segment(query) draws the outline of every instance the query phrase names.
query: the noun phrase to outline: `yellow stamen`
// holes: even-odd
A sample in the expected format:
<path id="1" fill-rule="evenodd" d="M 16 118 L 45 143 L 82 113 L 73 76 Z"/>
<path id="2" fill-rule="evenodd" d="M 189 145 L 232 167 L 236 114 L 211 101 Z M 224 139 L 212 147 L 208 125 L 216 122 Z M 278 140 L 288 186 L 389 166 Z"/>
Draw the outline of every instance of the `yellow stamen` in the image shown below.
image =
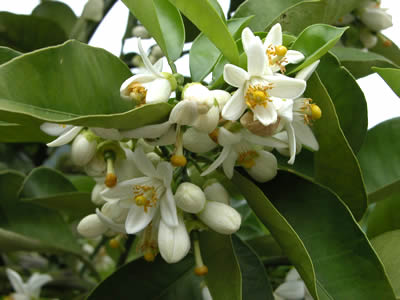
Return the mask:
<path id="1" fill-rule="evenodd" d="M 237 160 L 238 164 L 248 169 L 253 167 L 255 164 L 255 158 L 257 158 L 259 156 L 257 152 L 253 150 L 251 150 L 249 151 L 240 153 L 238 158 Z"/>
<path id="2" fill-rule="evenodd" d="M 114 238 L 109 241 L 109 246 L 114 249 L 118 249 L 120 247 L 120 243 L 118 239 L 116 238 Z"/>
<path id="3" fill-rule="evenodd" d="M 128 94 L 137 104 L 139 106 L 146 104 L 146 98 L 147 92 L 146 88 L 141 85 L 140 83 L 136 82 L 132 82 L 127 88 Z"/>
<path id="4" fill-rule="evenodd" d="M 140 206 L 144 206 L 147 202 L 146 196 L 145 198 L 143 195 L 139 195 L 141 196 L 137 196 L 136 195 L 135 200 L 136 205 Z"/>
<path id="5" fill-rule="evenodd" d="M 148 262 L 153 262 L 155 260 L 155 256 L 152 251 L 146 251 L 148 252 L 144 253 L 144 259 Z"/>
<path id="6" fill-rule="evenodd" d="M 285 46 L 281 45 L 279 46 L 275 46 L 275 51 L 276 55 L 280 56 L 281 57 L 285 56 L 288 50 Z"/>
<path id="7" fill-rule="evenodd" d="M 114 187 L 117 183 L 117 176 L 113 173 L 108 173 L 106 176 L 105 180 L 104 182 L 106 186 L 110 188 Z"/>
<path id="8" fill-rule="evenodd" d="M 143 206 L 145 212 L 147 213 L 149 207 L 154 207 L 156 204 L 158 200 L 155 190 L 155 188 L 151 186 L 147 186 L 137 185 L 134 188 L 134 193 L 135 197 L 133 199 L 134 203 L 138 206 Z"/>
<path id="9" fill-rule="evenodd" d="M 203 266 L 197 267 L 194 269 L 195 274 L 199 276 L 203 276 L 207 274 L 208 272 L 208 267 L 204 265 Z"/>
<path id="10" fill-rule="evenodd" d="M 256 85 L 254 86 L 250 85 L 247 90 L 245 96 L 245 100 L 247 105 L 252 109 L 256 106 L 259 105 L 266 107 L 269 101 L 271 102 L 272 101 L 269 97 L 267 90 L 272 88 L 272 86 L 266 86 Z"/>
<path id="11" fill-rule="evenodd" d="M 186 165 L 187 163 L 187 159 L 182 155 L 172 155 L 170 161 L 173 166 L 178 167 L 182 167 Z"/>
<path id="12" fill-rule="evenodd" d="M 315 104 L 311 104 L 310 106 L 311 112 L 311 119 L 313 120 L 317 120 L 321 118 L 322 114 L 322 112 L 319 106 Z"/>

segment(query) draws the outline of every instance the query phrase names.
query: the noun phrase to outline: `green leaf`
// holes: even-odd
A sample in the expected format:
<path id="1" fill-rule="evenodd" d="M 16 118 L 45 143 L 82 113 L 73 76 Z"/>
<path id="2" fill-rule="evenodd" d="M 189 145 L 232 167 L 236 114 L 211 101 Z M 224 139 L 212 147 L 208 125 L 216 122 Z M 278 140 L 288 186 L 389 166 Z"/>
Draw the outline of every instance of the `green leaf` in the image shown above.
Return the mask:
<path id="1" fill-rule="evenodd" d="M 296 50 L 301 52 L 306 58 L 300 63 L 296 65 L 289 65 L 287 68 L 288 73 L 286 74 L 291 74 L 300 70 L 308 66 L 317 60 L 325 54 L 335 45 L 342 35 L 345 32 L 346 28 L 340 28 L 322 24 L 315 24 L 308 27 L 302 31 L 291 47 L 292 50 Z"/>
<path id="2" fill-rule="evenodd" d="M 248 300 L 252 299 L 255 300 L 274 300 L 272 288 L 267 276 L 264 266 L 256 254 L 246 243 L 242 241 L 237 237 L 233 235 L 232 240 L 235 253 L 239 263 L 242 277 L 242 300 Z"/>
<path id="3" fill-rule="evenodd" d="M 10 48 L 0 46 L 0 65 L 7 62 L 12 59 L 22 54 L 23 53 L 14 50 Z"/>
<path id="4" fill-rule="evenodd" d="M 218 60 L 221 55 L 221 53 L 218 49 L 204 34 L 200 34 L 193 43 L 190 52 L 190 59 L 189 63 L 191 76 L 193 81 L 202 81 L 211 71 L 216 64 Z M 244 18 L 238 18 L 232 19 L 228 21 L 228 29 L 232 36 L 237 39 L 243 29 L 248 23 L 252 17 L 248 17 Z"/>
<path id="5" fill-rule="evenodd" d="M 4 46 L 12 48 L 21 52 L 29 52 L 41 48 L 62 43 L 67 40 L 67 36 L 62 28 L 52 21 L 42 17 L 22 15 L 18 15 L 6 12 L 0 12 L 0 46 Z"/>
<path id="6" fill-rule="evenodd" d="M 10 231 L 6 230 L 0 228 L 0 247 L 1 251 L 7 252 L 12 251 L 38 251 L 45 252 L 49 250 L 49 247 L 45 245 L 38 240 Z"/>
<path id="7" fill-rule="evenodd" d="M 164 121 L 172 107 L 166 103 L 147 105 L 132 109 L 134 104 L 121 100 L 119 93 L 120 86 L 125 79 L 131 75 L 126 65 L 117 58 L 103 49 L 91 47 L 76 41 L 70 41 L 62 45 L 45 49 L 19 56 L 8 63 L 0 66 L 0 118 L 7 122 L 34 126 L 38 127 L 43 122 L 55 122 L 73 124 L 84 126 L 110 128 L 136 128 L 148 124 Z M 24 88 L 21 90 L 21 78 L 30 78 L 24 82 Z"/>
<path id="8" fill-rule="evenodd" d="M 183 48 L 185 37 L 184 27 L 182 18 L 178 10 L 170 3 L 164 0 L 122 0 L 125 4 L 139 21 L 144 25 L 150 34 L 155 39 L 165 55 L 171 60 L 175 60 L 179 58 Z"/>
<path id="9" fill-rule="evenodd" d="M 213 232 L 201 232 L 200 239 L 201 250 L 204 262 L 208 269 L 208 273 L 205 277 L 211 294 L 214 300 L 221 300 L 228 299 L 233 300 L 242 300 L 242 279 L 239 265 L 234 252 L 232 244 L 231 236 L 223 235 Z"/>
<path id="10" fill-rule="evenodd" d="M 335 108 L 327 91 L 316 73 L 307 81 L 306 96 L 312 98 L 322 111 L 322 118 L 314 123 L 313 128 L 319 143 L 320 149 L 314 153 L 314 171 L 316 181 L 332 189 L 348 206 L 357 220 L 361 219 L 365 211 L 367 204 L 367 197 L 360 167 L 356 157 L 353 152 L 340 127 L 338 118 L 336 114 Z M 351 177 L 351 183 L 348 181 Z"/>
<path id="11" fill-rule="evenodd" d="M 159 255 L 154 262 L 149 263 L 142 259 L 136 260 L 123 266 L 98 285 L 86 299 L 89 300 L 103 300 L 116 299 L 120 300 L 143 299 L 160 299 L 165 300 L 186 299 L 201 300 L 200 286 L 199 277 L 195 276 L 193 270 L 194 261 L 192 256 L 188 256 L 178 263 L 170 264 L 166 263 Z"/>
<path id="12" fill-rule="evenodd" d="M 389 60 L 393 62 L 397 65 L 400 66 L 400 50 L 398 46 L 387 37 L 384 35 L 380 33 L 377 34 L 378 40 L 378 42 L 376 46 L 368 50 L 386 57 Z"/>
<path id="13" fill-rule="evenodd" d="M 48 1 L 40 3 L 32 12 L 31 15 L 46 18 L 58 24 L 64 31 L 68 36 L 71 31 L 77 20 L 77 18 L 73 11 L 69 6 L 64 3 L 55 1 Z"/>
<path id="14" fill-rule="evenodd" d="M 197 26 L 204 35 L 206 35 L 230 62 L 237 65 L 239 62 L 239 53 L 235 42 L 227 27 L 225 20 L 220 17 L 219 13 L 211 3 L 207 0 L 192 1 L 188 6 L 187 0 L 168 0 L 173 4 L 192 22 Z"/>
<path id="15" fill-rule="evenodd" d="M 335 106 L 335 109 L 340 122 L 340 125 L 354 153 L 357 153 L 360 149 L 364 141 L 367 132 L 368 124 L 368 120 L 367 105 L 365 97 L 361 89 L 354 78 L 346 68 L 340 66 L 338 59 L 330 53 L 323 56 L 317 70 L 318 74 L 330 97 Z"/>
<path id="16" fill-rule="evenodd" d="M 356 78 L 360 78 L 368 75 L 373 73 L 372 66 L 382 67 L 391 67 L 396 66 L 394 63 L 383 56 L 372 52 L 366 52 L 356 48 L 342 47 L 334 47 L 332 50 L 333 54 L 340 60 L 341 64 L 347 68 Z"/>
<path id="17" fill-rule="evenodd" d="M 26 178 L 21 189 L 19 197 L 20 197 L 22 201 L 39 205 L 48 208 L 53 209 L 66 214 L 73 219 L 78 219 L 90 214 L 94 213 L 96 206 L 92 203 L 90 191 L 82 192 L 78 191 L 74 185 L 60 172 L 49 168 L 40 167 L 33 170 Z"/>
<path id="18" fill-rule="evenodd" d="M 41 131 L 39 127 L 23 125 L 12 123 L 8 123 L 0 121 L 0 142 L 7 143 L 18 143 L 39 142 L 48 143 L 53 139 L 42 131 Z"/>
<path id="19" fill-rule="evenodd" d="M 294 8 L 303 3 L 308 2 L 316 2 L 320 0 L 282 0 L 278 1 L 270 0 L 247 0 L 240 5 L 236 11 L 234 17 L 244 17 L 254 15 L 254 19 L 250 22 L 249 27 L 254 31 L 263 31 L 271 27 L 276 22 L 277 18 L 283 14 L 290 9 Z"/>
<path id="20" fill-rule="evenodd" d="M 272 181 L 257 185 L 236 172 L 233 181 L 239 187 L 253 209 L 260 219 L 264 223 L 301 275 L 311 293 L 315 299 L 391 299 L 395 299 L 394 295 L 383 268 L 372 247 L 347 208 L 336 195 L 319 185 L 288 172 L 279 172 L 277 177 Z M 371 282 L 375 284 L 371 290 Z"/>
<path id="21" fill-rule="evenodd" d="M 2 171 L 0 174 L 0 189 L 2 192 L 2 196 L 0 200 L 0 228 L 36 241 L 41 244 L 49 250 L 65 251 L 73 253 L 79 253 L 79 246 L 68 226 L 62 219 L 59 214 L 48 209 L 39 207 L 31 204 L 20 202 L 17 195 L 24 179 L 23 175 L 14 171 Z M 7 246 L 0 246 L 1 250 Z"/>
<path id="22" fill-rule="evenodd" d="M 386 82 L 396 94 L 400 97 L 400 69 L 386 68 L 382 68 L 372 67 L 373 71 L 377 72 Z"/>
<path id="23" fill-rule="evenodd" d="M 375 238 L 371 240 L 372 245 L 377 253 L 382 262 L 385 267 L 387 273 L 397 298 L 400 298 L 400 257 L 395 249 L 399 249 L 400 245 L 400 230 L 388 232 Z"/>

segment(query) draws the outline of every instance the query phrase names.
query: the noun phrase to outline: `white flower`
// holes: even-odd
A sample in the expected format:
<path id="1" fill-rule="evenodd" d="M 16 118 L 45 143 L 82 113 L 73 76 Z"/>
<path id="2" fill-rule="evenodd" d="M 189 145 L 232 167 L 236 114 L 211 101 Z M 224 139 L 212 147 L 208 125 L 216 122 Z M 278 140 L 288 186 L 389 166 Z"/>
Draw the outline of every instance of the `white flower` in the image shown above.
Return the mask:
<path id="1" fill-rule="evenodd" d="M 246 38 L 247 29 L 242 32 L 242 38 L 248 61 L 248 72 L 234 65 L 228 64 L 224 66 L 224 80 L 229 84 L 238 88 L 238 89 L 224 107 L 222 111 L 222 117 L 228 120 L 237 120 L 243 114 L 247 107 L 253 111 L 255 119 L 259 120 L 264 126 L 277 122 L 277 114 L 275 106 L 271 97 L 286 98 L 297 98 L 304 92 L 306 85 L 304 80 L 290 78 L 283 75 L 278 76 L 272 75 L 272 71 L 269 67 L 265 67 L 267 64 L 267 55 L 265 55 L 264 47 L 259 37 L 250 38 Z"/>
<path id="2" fill-rule="evenodd" d="M 307 288 L 301 278 L 296 269 L 292 268 L 286 275 L 285 282 L 278 286 L 276 290 L 274 291 L 275 299 L 292 300 L 298 300 L 302 299 L 307 300 L 313 300 L 313 298 L 310 294 Z"/>
<path id="3" fill-rule="evenodd" d="M 173 168 L 169 162 L 162 162 L 158 164 L 156 169 L 140 147 L 137 147 L 134 153 L 134 158 L 136 166 L 145 176 L 123 181 L 117 184 L 115 187 L 107 189 L 101 193 L 104 199 L 109 202 L 115 201 L 119 201 L 121 206 L 130 209 L 125 224 L 125 229 L 128 234 L 133 234 L 138 232 L 145 228 L 152 220 L 157 210 L 160 209 L 162 222 L 171 227 L 176 227 L 178 223 L 177 213 L 174 199 L 171 188 Z"/>
<path id="4" fill-rule="evenodd" d="M 234 167 L 236 163 L 244 168 L 251 176 L 255 175 L 257 180 L 261 178 L 265 179 L 264 181 L 270 180 L 276 175 L 277 169 L 277 162 L 275 157 L 270 153 L 254 146 L 257 145 L 271 147 L 283 147 L 286 145 L 281 141 L 272 137 L 262 137 L 254 135 L 244 129 L 237 132 L 233 133 L 223 127 L 220 127 L 218 135 L 218 142 L 223 148 L 221 153 L 219 156 L 200 176 L 204 176 L 211 173 L 222 164 L 225 175 L 229 178 L 232 178 Z M 259 172 L 262 172 L 262 176 Z"/>
<path id="5" fill-rule="evenodd" d="M 24 283 L 21 277 L 18 273 L 11 269 L 7 268 L 6 271 L 7 275 L 12 286 L 16 293 L 14 293 L 11 295 L 14 299 L 19 300 L 34 300 L 39 299 L 42 286 L 46 284 L 52 280 L 52 276 L 45 274 L 41 274 L 35 273 L 30 277 L 26 283 Z"/>
<path id="6" fill-rule="evenodd" d="M 162 60 L 160 60 L 154 65 L 152 65 L 142 47 L 140 38 L 139 37 L 138 42 L 139 51 L 146 69 L 146 73 L 134 75 L 126 80 L 124 82 L 121 86 L 120 91 L 121 97 L 126 100 L 135 101 L 138 105 L 142 105 L 152 103 L 166 102 L 169 98 L 172 92 L 176 87 L 176 82 L 174 78 L 171 74 L 161 73 L 162 67 Z"/>
<path id="7" fill-rule="evenodd" d="M 393 26 L 392 20 L 392 16 L 386 12 L 388 10 L 385 8 L 381 8 L 379 3 L 373 1 L 369 1 L 359 10 L 360 18 L 367 27 L 373 31 L 380 31 L 388 28 Z"/>
<path id="8" fill-rule="evenodd" d="M 73 140 L 78 134 L 82 129 L 84 127 L 62 124 L 51 123 L 45 122 L 40 127 L 41 130 L 47 134 L 51 136 L 57 136 L 59 137 L 46 145 L 49 147 L 56 147 L 61 146 L 67 144 Z"/>
<path id="9" fill-rule="evenodd" d="M 267 35 L 263 44 L 263 50 L 267 57 L 265 72 L 269 76 L 272 70 L 273 73 L 280 71 L 285 72 L 285 65 L 290 64 L 295 64 L 300 62 L 304 60 L 304 56 L 301 52 L 293 50 L 289 50 L 283 45 L 282 36 L 282 30 L 281 25 L 277 22 L 271 29 Z M 245 28 L 242 33 L 242 40 L 243 46 L 246 52 L 249 46 L 255 38 L 254 34 L 252 32 L 249 28 Z"/>
<path id="10" fill-rule="evenodd" d="M 204 193 L 201 188 L 192 183 L 188 182 L 184 182 L 179 185 L 176 191 L 175 196 L 176 203 L 178 207 L 187 212 L 192 213 L 198 213 L 205 207 L 206 197 Z"/>
<path id="11" fill-rule="evenodd" d="M 77 231 L 83 236 L 87 238 L 93 238 L 97 237 L 101 235 L 107 231 L 107 227 L 99 218 L 96 214 L 90 214 L 81 220 L 77 227 Z"/>

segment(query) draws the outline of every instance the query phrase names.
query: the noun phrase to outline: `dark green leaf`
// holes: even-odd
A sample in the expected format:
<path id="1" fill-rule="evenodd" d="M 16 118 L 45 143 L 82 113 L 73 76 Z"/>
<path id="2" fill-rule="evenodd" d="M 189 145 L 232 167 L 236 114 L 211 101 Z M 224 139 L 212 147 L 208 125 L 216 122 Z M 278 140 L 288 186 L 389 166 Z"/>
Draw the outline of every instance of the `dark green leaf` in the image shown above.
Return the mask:
<path id="1" fill-rule="evenodd" d="M 335 106 L 335 109 L 340 122 L 340 126 L 345 134 L 347 140 L 352 148 L 353 152 L 357 153 L 364 141 L 367 132 L 368 124 L 368 120 L 367 105 L 364 94 L 354 78 L 346 68 L 340 66 L 339 62 L 335 56 L 329 53 L 323 56 L 317 70 L 318 74 L 330 97 Z"/>
<path id="2" fill-rule="evenodd" d="M 381 55 L 385 57 L 389 60 L 393 62 L 397 65 L 400 66 L 400 50 L 398 46 L 388 38 L 384 35 L 378 32 L 377 36 L 378 38 L 378 42 L 376 46 L 370 49 L 370 51 L 374 52 Z"/>
<path id="3" fill-rule="evenodd" d="M 394 63 L 383 56 L 372 52 L 366 52 L 356 48 L 340 47 L 334 47 L 332 50 L 333 54 L 340 60 L 341 64 L 347 68 L 356 78 L 360 78 L 368 75 L 374 72 L 371 68 L 374 66 L 381 67 L 391 67 L 396 66 Z"/>
<path id="4" fill-rule="evenodd" d="M 180 57 L 185 39 L 184 27 L 182 18 L 179 12 L 172 4 L 167 1 L 161 0 L 122 0 L 125 4 L 139 21 L 143 24 L 156 41 L 163 51 L 166 56 L 171 60 L 175 60 Z"/>
<path id="5" fill-rule="evenodd" d="M 8 123 L 0 121 L 0 142 L 7 143 L 16 143 L 37 142 L 41 142 L 45 143 L 49 142 L 53 139 L 39 129 L 41 128 L 37 127 L 28 125 L 21 125 L 13 123 Z"/>
<path id="6" fill-rule="evenodd" d="M 21 55 L 21 53 L 10 48 L 0 46 L 0 65 L 7 62 L 12 59 L 20 55 Z"/>
<path id="7" fill-rule="evenodd" d="M 0 249 L 5 252 L 12 251 L 42 251 L 44 252 L 49 250 L 49 247 L 45 245 L 38 240 L 10 231 L 6 230 L 0 228 Z"/>
<path id="8" fill-rule="evenodd" d="M 50 122 L 70 123 L 85 126 L 111 128 L 134 128 L 153 123 L 164 121 L 171 108 L 168 103 L 145 105 L 132 110 L 133 104 L 121 100 L 119 93 L 120 86 L 125 79 L 131 75 L 130 71 L 119 59 L 102 49 L 91 47 L 76 41 L 71 41 L 62 45 L 45 49 L 21 56 L 7 63 L 0 66 L 0 116 L 4 121 L 26 125 L 30 124 L 37 127 L 45 121 Z M 21 88 L 21 78 L 30 78 L 24 81 L 24 89 Z"/>
<path id="9" fill-rule="evenodd" d="M 296 50 L 301 52 L 306 58 L 300 63 L 296 65 L 289 65 L 287 68 L 288 74 L 296 72 L 306 67 L 316 61 L 330 50 L 336 43 L 340 38 L 346 29 L 347 28 L 341 28 L 335 27 L 328 25 L 319 24 L 315 24 L 308 27 L 302 31 L 291 47 L 292 50 Z"/>
<path id="10" fill-rule="evenodd" d="M 386 82 L 396 94 L 400 97 L 400 69 L 386 68 L 382 68 L 372 67 L 373 71 L 377 72 Z"/>
<path id="11" fill-rule="evenodd" d="M 239 174 L 235 174 L 233 181 L 239 187 L 253 209 L 280 245 L 283 251 L 293 263 L 315 299 L 395 299 L 394 295 L 383 268 L 372 247 L 347 208 L 336 195 L 319 185 L 287 172 L 280 172 L 275 179 L 267 183 L 256 185 Z M 371 282 L 375 284 L 371 290 Z"/>
<path id="12" fill-rule="evenodd" d="M 49 19 L 58 24 L 64 31 L 68 36 L 71 31 L 77 20 L 77 18 L 73 11 L 69 6 L 64 3 L 56 1 L 48 1 L 40 3 L 32 12 L 32 15 Z"/>
<path id="13" fill-rule="evenodd" d="M 67 40 L 66 32 L 52 21 L 42 17 L 22 15 L 18 15 L 6 12 L 0 12 L 0 46 L 6 46 L 22 52 L 27 52 L 53 45 L 57 45 Z"/>

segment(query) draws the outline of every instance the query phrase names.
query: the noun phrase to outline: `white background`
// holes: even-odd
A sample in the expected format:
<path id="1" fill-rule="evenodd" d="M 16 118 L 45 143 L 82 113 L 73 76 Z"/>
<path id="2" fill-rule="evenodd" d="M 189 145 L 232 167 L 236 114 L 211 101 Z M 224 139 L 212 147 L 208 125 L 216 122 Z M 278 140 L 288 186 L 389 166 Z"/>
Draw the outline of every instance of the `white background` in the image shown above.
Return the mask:
<path id="1" fill-rule="evenodd" d="M 368 108 L 369 128 L 385 120 L 395 117 L 400 116 L 400 99 L 386 84 L 377 74 L 373 74 L 358 80 L 358 82 L 365 94 L 368 104 Z M 121 40 L 124 33 L 128 14 L 128 9 L 119 1 L 108 14 L 95 34 L 90 42 L 91 45 L 104 48 L 114 54 L 119 56 L 121 48 Z M 396 0 L 382 0 L 382 7 L 389 8 L 388 12 L 393 16 L 393 27 L 382 32 L 391 39 L 398 45 L 400 45 L 400 1 Z M 0 11 L 8 11 L 20 14 L 29 14 L 40 1 L 32 0 L 0 0 Z M 83 0 L 66 0 L 62 2 L 67 4 L 74 10 L 76 15 L 80 15 L 86 2 Z M 177 62 L 178 72 L 189 76 L 187 56 Z M 137 51 L 136 43 L 136 39 L 129 39 L 125 45 L 124 52 Z M 225 0 L 218 0 L 226 12 L 229 5 L 229 1 Z"/>

